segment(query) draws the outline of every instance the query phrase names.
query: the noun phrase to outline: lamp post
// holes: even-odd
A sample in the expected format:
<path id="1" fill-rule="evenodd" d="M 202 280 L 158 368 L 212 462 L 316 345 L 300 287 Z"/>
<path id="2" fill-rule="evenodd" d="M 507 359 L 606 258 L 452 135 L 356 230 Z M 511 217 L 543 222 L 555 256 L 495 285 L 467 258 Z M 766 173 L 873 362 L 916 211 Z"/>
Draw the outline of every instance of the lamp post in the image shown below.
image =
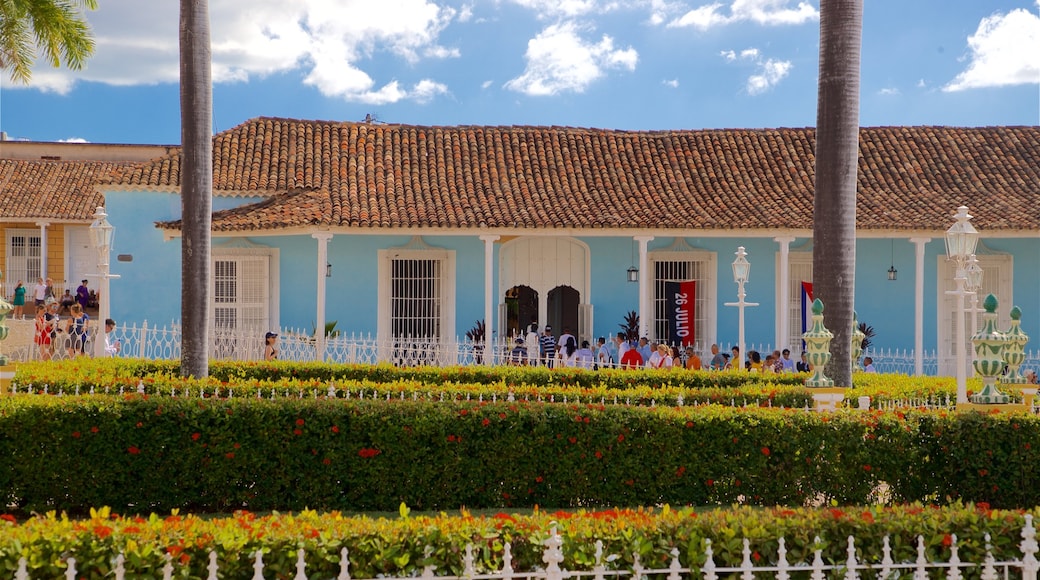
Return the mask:
<path id="1" fill-rule="evenodd" d="M 735 253 L 737 257 L 732 264 L 734 279 L 738 287 L 738 301 L 725 303 L 726 306 L 734 306 L 738 308 L 738 345 L 740 357 L 746 357 L 745 344 L 745 307 L 759 306 L 759 303 L 745 302 L 745 285 L 749 278 L 750 264 L 746 258 L 747 254 L 744 247 L 740 246 Z M 742 368 L 742 361 L 734 361 L 734 365 L 740 365 L 736 368 Z"/>
<path id="2" fill-rule="evenodd" d="M 114 232 L 114 228 L 108 221 L 104 208 L 99 206 L 94 215 L 94 220 L 89 228 L 92 245 L 97 252 L 98 259 L 99 279 L 99 310 L 93 347 L 94 356 L 99 358 L 105 356 L 105 320 L 110 317 L 109 284 L 109 279 L 120 277 L 109 273 L 110 257 Z"/>
<path id="3" fill-rule="evenodd" d="M 964 331 L 964 296 L 971 294 L 967 288 L 967 266 L 970 258 L 975 252 L 978 240 L 979 233 L 970 223 L 971 216 L 966 206 L 960 206 L 954 216 L 956 221 L 945 233 L 948 260 L 955 260 L 956 268 L 955 279 L 956 289 L 945 294 L 957 296 L 956 317 L 956 360 L 957 404 L 968 403 L 966 384 L 966 349 Z"/>

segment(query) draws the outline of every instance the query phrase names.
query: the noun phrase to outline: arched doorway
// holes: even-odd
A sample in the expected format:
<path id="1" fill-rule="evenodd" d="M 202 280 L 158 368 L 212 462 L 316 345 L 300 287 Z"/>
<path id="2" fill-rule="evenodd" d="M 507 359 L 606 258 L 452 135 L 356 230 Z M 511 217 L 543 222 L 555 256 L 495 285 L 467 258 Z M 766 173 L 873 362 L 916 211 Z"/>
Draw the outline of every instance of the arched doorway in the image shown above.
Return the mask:
<path id="1" fill-rule="evenodd" d="M 505 319 L 506 327 L 505 332 L 506 336 L 524 336 L 532 322 L 537 325 L 539 310 L 539 296 L 537 291 L 526 285 L 519 285 L 508 289 L 505 294 L 506 315 Z"/>
<path id="2" fill-rule="evenodd" d="M 580 293 L 575 289 L 569 286 L 558 286 L 549 291 L 547 298 L 547 323 L 553 327 L 554 334 L 558 335 L 568 329 L 575 335 L 579 335 L 582 331 L 579 325 L 579 315 Z M 578 338 L 588 338 L 586 335 Z"/>

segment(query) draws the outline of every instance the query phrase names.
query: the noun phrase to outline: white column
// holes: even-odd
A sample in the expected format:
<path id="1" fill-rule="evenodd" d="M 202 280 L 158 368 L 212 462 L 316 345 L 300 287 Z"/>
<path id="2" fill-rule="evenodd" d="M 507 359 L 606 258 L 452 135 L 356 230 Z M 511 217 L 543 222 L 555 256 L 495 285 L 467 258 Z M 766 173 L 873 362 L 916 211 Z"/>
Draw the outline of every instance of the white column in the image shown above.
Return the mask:
<path id="1" fill-rule="evenodd" d="M 485 307 L 484 364 L 489 365 L 493 364 L 494 352 L 494 346 L 492 342 L 494 323 L 494 317 L 495 301 L 493 267 L 494 243 L 500 237 L 496 235 L 481 235 L 480 238 L 484 243 L 485 290 L 484 295 Z"/>
<path id="2" fill-rule="evenodd" d="M 316 319 L 315 337 L 316 343 L 316 360 L 325 361 L 326 341 L 325 331 L 326 317 L 326 290 L 328 255 L 328 244 L 334 235 L 329 232 L 319 232 L 311 235 L 317 242 L 317 266 L 316 270 L 317 278 Z"/>
<path id="3" fill-rule="evenodd" d="M 923 320 L 924 298 L 924 268 L 925 246 L 932 238 L 916 237 L 908 240 L 915 245 L 915 290 L 914 343 L 914 362 L 915 376 L 921 376 L 923 372 Z"/>
<path id="4" fill-rule="evenodd" d="M 653 236 L 636 236 L 632 238 L 639 244 L 639 291 L 638 306 L 640 325 L 640 337 L 649 337 L 649 325 L 648 323 L 652 310 L 650 303 L 650 285 L 654 282 L 653 277 L 649 271 L 647 251 L 648 249 L 648 242 L 654 240 Z"/>
<path id="5" fill-rule="evenodd" d="M 786 343 L 790 334 L 790 319 L 789 312 L 790 290 L 790 275 L 789 254 L 790 244 L 795 241 L 795 237 L 777 237 L 773 240 L 780 245 L 779 284 L 780 285 L 777 306 L 778 323 L 776 329 L 776 338 L 774 344 L 774 350 L 781 350 L 793 346 Z"/>
<path id="6" fill-rule="evenodd" d="M 48 256 L 47 233 L 47 229 L 49 226 L 49 222 L 37 222 L 36 225 L 40 227 L 40 277 L 46 279 L 48 276 Z"/>

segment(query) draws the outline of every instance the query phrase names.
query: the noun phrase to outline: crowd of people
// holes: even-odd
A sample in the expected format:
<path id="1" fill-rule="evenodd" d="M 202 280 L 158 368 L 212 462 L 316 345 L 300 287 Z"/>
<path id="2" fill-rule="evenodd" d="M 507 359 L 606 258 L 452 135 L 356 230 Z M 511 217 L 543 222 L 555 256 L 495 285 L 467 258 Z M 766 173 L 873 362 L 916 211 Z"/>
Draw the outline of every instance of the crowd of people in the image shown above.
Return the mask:
<path id="1" fill-rule="evenodd" d="M 730 353 L 721 353 L 718 344 L 712 344 L 705 363 L 693 346 L 675 348 L 665 343 L 652 343 L 646 336 L 633 341 L 620 332 L 609 339 L 600 336 L 594 346 L 586 340 L 579 341 L 567 327 L 558 337 L 553 334 L 553 328 L 547 324 L 539 333 L 537 324 L 532 322 L 524 336 L 517 336 L 508 355 L 509 364 L 517 366 L 543 366 L 549 368 L 573 367 L 589 369 L 608 368 L 640 368 L 661 369 L 682 368 L 690 370 L 729 370 L 740 368 L 753 372 L 809 372 L 810 366 L 803 351 L 798 361 L 792 360 L 790 349 L 776 350 L 764 356 L 752 349 L 742 364 L 738 347 L 733 347 Z M 874 372 L 871 364 L 869 371 Z"/>
<path id="2" fill-rule="evenodd" d="M 37 357 L 42 360 L 50 360 L 58 356 L 71 358 L 87 355 L 88 345 L 95 332 L 95 324 L 85 310 L 97 306 L 97 294 L 88 288 L 88 280 L 82 280 L 74 295 L 67 289 L 59 296 L 52 279 L 40 277 L 31 289 L 20 279 L 12 291 L 12 319 L 26 319 L 26 310 L 35 311 L 33 339 Z M 114 356 L 121 350 L 121 344 L 109 336 L 116 324 L 113 319 L 105 319 L 105 352 L 107 356 Z"/>

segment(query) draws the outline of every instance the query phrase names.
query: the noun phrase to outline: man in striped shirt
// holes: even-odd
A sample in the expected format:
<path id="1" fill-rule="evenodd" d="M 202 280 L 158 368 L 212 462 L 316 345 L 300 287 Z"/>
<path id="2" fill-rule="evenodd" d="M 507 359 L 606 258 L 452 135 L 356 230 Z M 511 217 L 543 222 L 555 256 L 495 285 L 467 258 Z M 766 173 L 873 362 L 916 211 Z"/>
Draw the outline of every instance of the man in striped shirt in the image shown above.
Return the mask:
<path id="1" fill-rule="evenodd" d="M 553 368 L 553 363 L 557 352 L 556 345 L 556 339 L 552 334 L 552 326 L 546 325 L 542 334 L 539 338 L 540 357 L 543 365 L 549 368 Z"/>

